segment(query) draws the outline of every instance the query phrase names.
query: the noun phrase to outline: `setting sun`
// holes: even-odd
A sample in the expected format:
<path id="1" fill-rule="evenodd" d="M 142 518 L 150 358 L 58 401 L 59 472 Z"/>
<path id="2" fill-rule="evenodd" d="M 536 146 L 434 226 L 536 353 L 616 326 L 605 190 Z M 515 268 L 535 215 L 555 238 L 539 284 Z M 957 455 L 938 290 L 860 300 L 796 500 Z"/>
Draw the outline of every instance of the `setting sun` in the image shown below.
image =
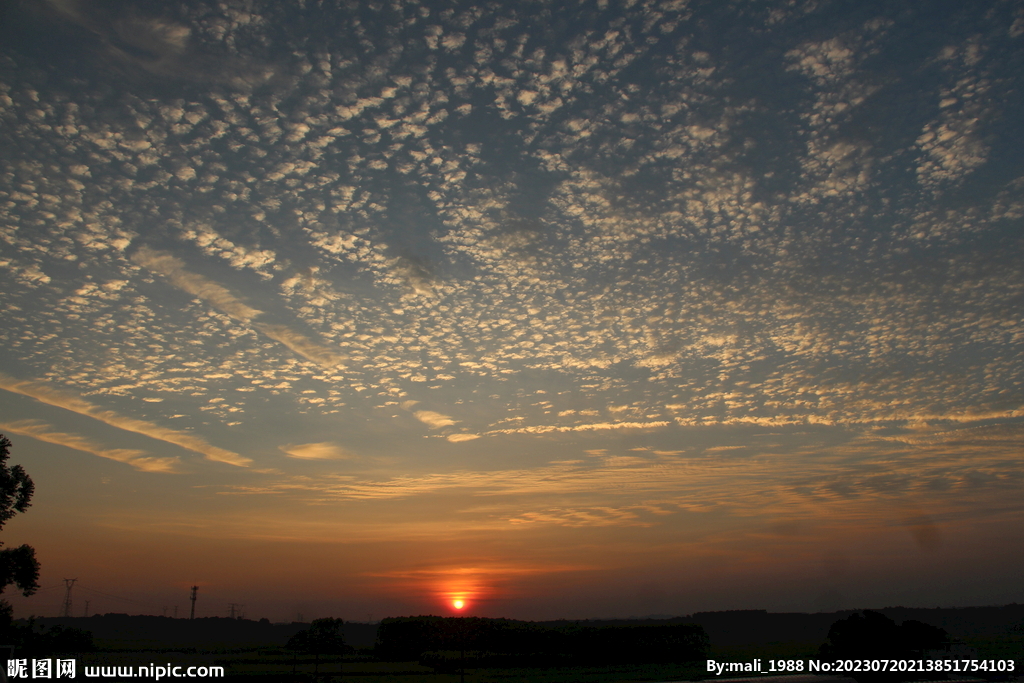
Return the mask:
<path id="1" fill-rule="evenodd" d="M 457 599 L 452 602 L 453 607 L 456 609 L 461 610 L 465 605 L 464 601 L 460 599 Z"/>

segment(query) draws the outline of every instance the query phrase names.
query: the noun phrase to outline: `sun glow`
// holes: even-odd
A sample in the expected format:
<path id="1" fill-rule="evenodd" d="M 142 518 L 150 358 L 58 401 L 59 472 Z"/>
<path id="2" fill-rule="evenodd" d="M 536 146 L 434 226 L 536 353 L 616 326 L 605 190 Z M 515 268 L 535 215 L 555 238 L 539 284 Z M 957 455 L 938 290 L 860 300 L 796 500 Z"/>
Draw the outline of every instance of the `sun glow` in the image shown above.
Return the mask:
<path id="1" fill-rule="evenodd" d="M 435 604 L 450 615 L 464 615 L 477 610 L 494 593 L 484 582 L 484 576 L 495 573 L 491 568 L 473 567 L 453 567 L 447 566 L 437 569 L 438 579 L 430 588 L 436 599 Z"/>

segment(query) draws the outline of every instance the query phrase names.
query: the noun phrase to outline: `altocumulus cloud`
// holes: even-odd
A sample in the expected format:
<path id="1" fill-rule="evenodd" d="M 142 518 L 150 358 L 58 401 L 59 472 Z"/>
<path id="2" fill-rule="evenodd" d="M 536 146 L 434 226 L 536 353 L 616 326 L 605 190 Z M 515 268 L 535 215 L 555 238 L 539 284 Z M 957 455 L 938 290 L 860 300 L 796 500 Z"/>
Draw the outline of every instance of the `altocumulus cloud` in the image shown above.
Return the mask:
<path id="1" fill-rule="evenodd" d="M 332 442 L 321 442 L 317 443 L 312 443 L 280 446 L 279 449 L 287 455 L 292 458 L 311 460 L 335 460 L 352 458 L 353 454 L 344 448 Z"/>
<path id="2" fill-rule="evenodd" d="M 450 417 L 434 411 L 426 410 L 421 410 L 413 413 L 414 417 L 421 422 L 425 424 L 431 429 L 438 429 L 456 424 L 457 421 Z"/>

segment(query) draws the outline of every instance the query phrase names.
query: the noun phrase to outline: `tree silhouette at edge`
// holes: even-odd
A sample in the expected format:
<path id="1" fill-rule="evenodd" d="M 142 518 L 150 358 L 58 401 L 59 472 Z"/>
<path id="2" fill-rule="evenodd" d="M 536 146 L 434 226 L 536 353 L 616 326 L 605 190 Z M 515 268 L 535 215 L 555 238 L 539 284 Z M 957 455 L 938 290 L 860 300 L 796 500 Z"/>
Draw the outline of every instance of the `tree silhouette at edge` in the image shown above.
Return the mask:
<path id="1" fill-rule="evenodd" d="M 21 465 L 7 466 L 12 442 L 4 435 L 0 434 L 0 530 L 17 513 L 24 513 L 31 504 L 31 499 L 34 492 L 34 484 Z M 0 595 L 9 586 L 13 584 L 27 597 L 37 591 L 40 566 L 35 556 L 35 549 L 26 544 L 17 547 L 0 549 Z M 0 630 L 10 625 L 13 616 L 12 606 L 5 600 L 0 599 Z"/>

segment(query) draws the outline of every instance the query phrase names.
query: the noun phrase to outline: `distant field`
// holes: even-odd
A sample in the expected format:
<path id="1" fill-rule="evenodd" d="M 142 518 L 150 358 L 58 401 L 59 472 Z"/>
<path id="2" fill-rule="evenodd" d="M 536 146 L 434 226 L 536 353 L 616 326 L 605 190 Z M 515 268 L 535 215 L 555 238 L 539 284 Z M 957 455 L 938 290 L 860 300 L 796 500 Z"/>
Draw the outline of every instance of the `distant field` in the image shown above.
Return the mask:
<path id="1" fill-rule="evenodd" d="M 772 659 L 804 659 L 817 657 L 821 641 L 781 641 L 759 644 L 720 646 L 712 645 L 709 657 L 718 661 L 733 662 L 746 662 L 755 659 L 767 660 Z"/>
<path id="2" fill-rule="evenodd" d="M 977 649 L 979 658 L 986 659 L 1005 659 L 1009 658 L 1016 659 L 1019 666 L 1024 667 L 1024 634 L 1020 635 L 994 636 L 985 637 L 981 636 L 963 638 L 964 642 Z"/>

